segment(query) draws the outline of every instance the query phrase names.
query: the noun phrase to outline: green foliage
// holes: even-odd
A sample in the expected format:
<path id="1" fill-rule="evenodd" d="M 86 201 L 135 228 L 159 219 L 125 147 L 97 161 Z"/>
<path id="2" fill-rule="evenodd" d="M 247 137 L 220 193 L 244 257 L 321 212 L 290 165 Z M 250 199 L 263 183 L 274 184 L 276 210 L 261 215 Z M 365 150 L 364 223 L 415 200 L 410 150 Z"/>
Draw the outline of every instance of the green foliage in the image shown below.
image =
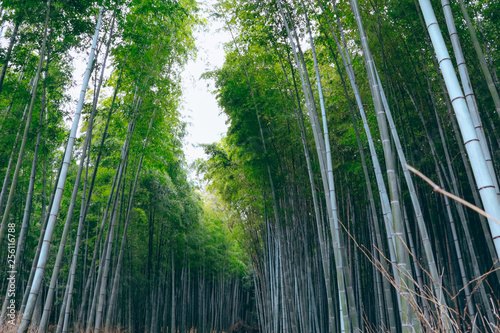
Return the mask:
<path id="1" fill-rule="evenodd" d="M 87 198 L 90 185 L 94 183 L 85 221 L 82 247 L 79 252 L 75 290 L 84 287 L 94 253 L 93 249 L 102 250 L 103 244 L 96 244 L 101 225 L 104 221 L 104 240 L 111 231 L 109 214 L 113 211 L 112 187 L 119 164 L 124 164 L 124 177 L 117 189 L 116 226 L 113 242 L 113 268 L 116 264 L 130 201 L 132 210 L 130 225 L 127 231 L 123 274 L 131 277 L 120 285 L 126 286 L 132 280 L 134 297 L 150 293 L 153 281 L 163 280 L 172 267 L 170 251 L 174 252 L 174 263 L 179 276 L 186 269 L 208 280 L 217 278 L 240 279 L 245 275 L 247 260 L 227 226 L 227 216 L 201 199 L 188 179 L 188 172 L 182 148 L 186 127 L 179 114 L 181 96 L 180 73 L 189 58 L 196 55 L 192 30 L 201 22 L 197 16 L 197 3 L 191 0 L 171 1 L 130 1 L 120 2 L 107 1 L 98 46 L 98 54 L 83 109 L 83 121 L 75 144 L 73 161 L 79 161 L 89 123 L 95 91 L 113 19 L 115 27 L 111 39 L 111 75 L 103 84 L 104 88 L 100 93 L 92 131 L 92 142 L 88 156 L 88 168 L 82 176 L 65 253 L 59 279 L 66 282 L 79 220 L 85 178 Z M 40 129 L 42 138 L 36 172 L 36 180 L 30 230 L 25 242 L 25 261 L 19 281 L 27 279 L 43 222 L 42 210 L 46 210 L 60 163 L 68 132 L 67 123 L 73 118 L 74 106 L 67 92 L 73 83 L 73 55 L 87 54 L 102 1 L 52 0 L 48 31 L 47 53 L 38 90 L 22 174 L 11 218 L 16 221 L 22 219 L 34 143 Z M 7 69 L 7 74 L 0 96 L 0 175 L 3 179 L 18 129 L 24 126 L 20 120 L 25 106 L 31 98 L 30 85 L 38 63 L 41 44 L 39 36 L 45 20 L 46 2 L 23 1 L 2 1 L 8 38 L 14 25 L 19 22 L 19 31 Z M 71 162 L 52 244 L 59 244 L 78 166 Z M 139 171 L 136 193 L 131 197 L 134 178 Z M 52 251 L 47 266 L 54 265 L 56 251 Z M 1 64 L 6 62 L 6 48 L 0 51 Z M 150 304 L 146 297 L 135 305 L 141 307 Z M 76 303 L 82 300 L 83 294 L 74 292 Z M 63 293 L 65 283 L 59 283 L 57 293 Z M 40 109 L 44 111 L 40 126 L 37 117 Z M 97 267 L 102 270 L 103 264 L 97 255 Z M 51 275 L 45 272 L 44 283 L 48 283 Z M 57 298 L 54 305 L 58 308 L 63 300 Z M 123 156 L 122 147 L 128 147 L 128 154 Z M 110 122 L 104 137 L 110 111 Z M 42 109 L 42 96 L 46 104 Z M 102 219 L 107 208 L 108 216 Z M 142 167 L 137 170 L 142 157 Z"/>

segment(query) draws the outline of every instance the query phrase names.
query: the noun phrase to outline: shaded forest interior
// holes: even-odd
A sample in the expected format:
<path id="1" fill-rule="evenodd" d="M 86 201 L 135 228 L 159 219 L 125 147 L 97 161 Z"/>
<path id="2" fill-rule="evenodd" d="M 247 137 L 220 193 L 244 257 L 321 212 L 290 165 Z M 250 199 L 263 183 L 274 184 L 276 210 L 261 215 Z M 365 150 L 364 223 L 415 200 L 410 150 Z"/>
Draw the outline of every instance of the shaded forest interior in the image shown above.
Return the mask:
<path id="1" fill-rule="evenodd" d="M 2 187 L 0 198 L 0 332 L 294 332 L 500 332 L 500 189 L 497 175 L 500 158 L 500 102 L 497 69 L 500 62 L 500 2 L 496 0 L 400 0 L 278 0 L 250 1 L 220 0 L 205 14 L 195 0 L 81 0 L 5 0 L 0 3 L 0 176 Z M 225 65 L 206 72 L 199 80 L 211 80 L 220 109 L 227 117 L 228 133 L 218 142 L 203 145 L 207 158 L 188 165 L 182 149 L 188 126 L 180 115 L 184 100 L 197 97 L 183 95 L 181 75 L 189 59 L 196 57 L 195 31 L 217 19 L 233 39 L 225 45 Z M 486 211 L 484 216 L 436 190 L 438 186 Z M 412 172 L 410 165 L 434 181 L 434 188 Z M 80 93 L 77 103 L 69 96 L 76 77 Z"/>

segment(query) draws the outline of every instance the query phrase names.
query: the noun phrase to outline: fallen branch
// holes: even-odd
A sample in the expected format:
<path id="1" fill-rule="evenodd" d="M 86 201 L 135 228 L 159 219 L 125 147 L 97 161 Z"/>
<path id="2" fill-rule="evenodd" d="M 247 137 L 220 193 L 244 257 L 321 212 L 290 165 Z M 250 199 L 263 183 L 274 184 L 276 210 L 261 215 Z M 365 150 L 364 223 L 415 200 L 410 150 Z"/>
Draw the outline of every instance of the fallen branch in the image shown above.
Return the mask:
<path id="1" fill-rule="evenodd" d="M 415 174 L 421 178 L 433 187 L 434 191 L 438 192 L 456 201 L 457 201 L 473 210 L 487 218 L 500 225 L 500 221 L 495 218 L 483 210 L 476 206 L 449 192 L 443 189 L 423 174 L 411 166 L 407 164 L 406 167 Z"/>

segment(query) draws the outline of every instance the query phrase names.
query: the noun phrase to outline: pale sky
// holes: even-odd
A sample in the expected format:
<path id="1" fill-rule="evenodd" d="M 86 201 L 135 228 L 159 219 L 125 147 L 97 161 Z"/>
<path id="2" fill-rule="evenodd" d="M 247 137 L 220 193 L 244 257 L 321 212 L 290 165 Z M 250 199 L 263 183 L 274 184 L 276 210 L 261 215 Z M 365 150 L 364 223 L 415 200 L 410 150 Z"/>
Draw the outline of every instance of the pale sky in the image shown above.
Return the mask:
<path id="1" fill-rule="evenodd" d="M 208 18 L 209 7 L 213 0 L 208 0 L 200 5 L 203 11 L 203 16 L 208 22 L 206 26 L 200 28 L 195 32 L 196 44 L 198 50 L 196 59 L 189 61 L 182 75 L 183 85 L 183 95 L 184 103 L 182 113 L 184 120 L 188 122 L 187 130 L 188 134 L 185 140 L 184 150 L 188 164 L 193 163 L 196 159 L 205 157 L 203 149 L 196 146 L 201 143 L 211 143 L 219 140 L 227 132 L 226 116 L 222 114 L 219 108 L 214 94 L 211 93 L 215 87 L 213 81 L 199 78 L 203 73 L 222 67 L 224 60 L 224 56 L 223 43 L 228 42 L 231 38 L 228 32 L 220 31 L 224 24 Z"/>
<path id="2" fill-rule="evenodd" d="M 213 80 L 205 80 L 199 77 L 204 73 L 222 67 L 224 60 L 223 44 L 231 39 L 230 34 L 222 30 L 223 24 L 208 17 L 216 0 L 202 0 L 199 5 L 201 9 L 200 14 L 207 22 L 206 26 L 198 27 L 194 33 L 197 50 L 197 58 L 189 60 L 182 74 L 183 102 L 181 108 L 181 113 L 184 121 L 188 122 L 187 135 L 184 141 L 184 150 L 188 166 L 197 159 L 206 157 L 199 143 L 212 143 L 220 140 L 227 130 L 226 121 L 227 117 L 223 115 L 218 107 L 215 95 L 211 92 L 215 88 Z M 73 52 L 75 70 L 73 74 L 74 86 L 69 90 L 73 101 L 67 106 L 73 113 L 78 99 L 87 61 L 87 55 Z M 105 79 L 109 77 L 111 59 L 108 60 Z M 72 117 L 66 120 L 66 124 L 70 129 L 72 121 Z M 195 179 L 195 172 L 191 170 L 191 178 Z M 112 89 L 104 94 L 111 95 Z M 92 98 L 87 94 L 86 99 Z M 99 59 L 101 62 L 102 54 Z"/>

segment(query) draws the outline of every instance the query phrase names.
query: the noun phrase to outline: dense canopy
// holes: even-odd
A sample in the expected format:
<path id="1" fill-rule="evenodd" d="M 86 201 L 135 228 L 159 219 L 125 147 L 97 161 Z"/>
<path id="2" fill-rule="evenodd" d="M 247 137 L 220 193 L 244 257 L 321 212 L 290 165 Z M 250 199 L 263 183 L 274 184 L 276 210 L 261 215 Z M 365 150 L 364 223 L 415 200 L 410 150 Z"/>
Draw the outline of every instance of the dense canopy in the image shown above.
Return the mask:
<path id="1" fill-rule="evenodd" d="M 220 0 L 205 14 L 196 0 L 49 1 L 2 1 L 0 5 L 0 181 L 0 268 L 1 332 L 125 331 L 130 332 L 498 332 L 500 325 L 500 190 L 497 173 L 500 160 L 500 88 L 497 71 L 500 60 L 500 1 L 387 0 L 280 0 L 246 1 Z M 203 145 L 207 157 L 188 166 L 183 151 L 187 125 L 181 118 L 182 99 L 197 99 L 182 93 L 181 75 L 189 59 L 196 57 L 195 29 L 218 19 L 232 38 L 225 46 L 224 66 L 208 70 L 200 79 L 215 82 L 214 97 L 227 118 L 228 131 L 221 141 Z M 70 91 L 76 85 L 81 95 L 73 102 Z M 194 171 L 202 181 L 193 182 Z"/>

